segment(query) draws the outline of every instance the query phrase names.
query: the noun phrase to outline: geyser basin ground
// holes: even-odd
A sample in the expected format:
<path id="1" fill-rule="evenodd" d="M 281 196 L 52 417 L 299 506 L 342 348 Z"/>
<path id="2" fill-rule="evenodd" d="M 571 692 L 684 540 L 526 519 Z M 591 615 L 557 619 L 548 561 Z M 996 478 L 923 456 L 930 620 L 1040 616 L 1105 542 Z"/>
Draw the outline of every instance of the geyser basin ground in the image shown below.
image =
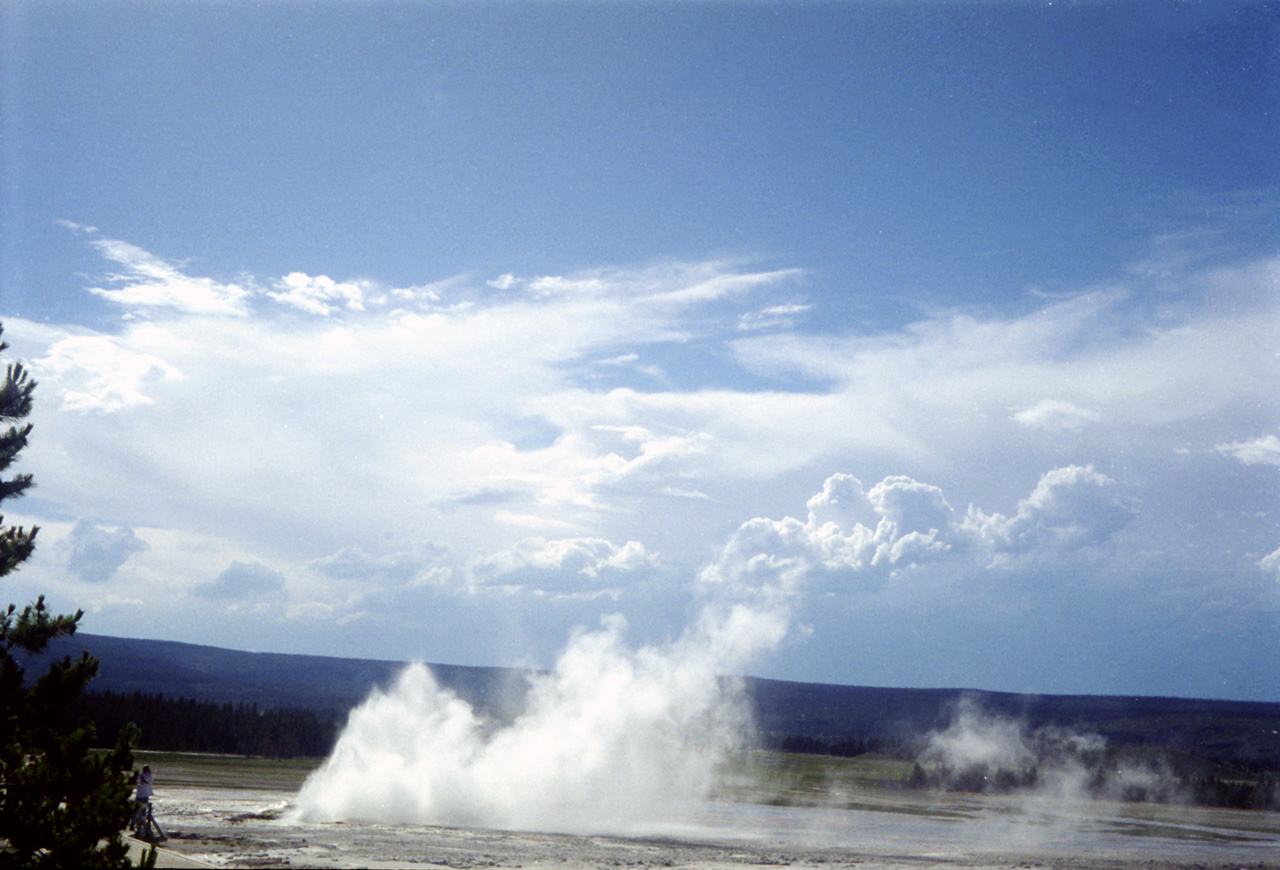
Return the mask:
<path id="1" fill-rule="evenodd" d="M 779 806 L 751 802 L 791 799 L 775 790 L 776 782 L 738 780 L 730 800 L 714 801 L 681 818 L 644 830 L 588 835 L 374 824 L 289 824 L 283 819 L 310 764 L 148 755 L 162 786 L 155 809 L 171 838 L 167 847 L 222 866 L 357 867 L 601 867 L 605 866 L 719 868 L 766 864 L 842 866 L 857 864 L 861 869 L 971 867 L 1012 868 L 1038 864 L 1098 870 L 1185 868 L 1280 868 L 1280 814 L 1100 802 L 1088 803 L 912 793 L 871 785 L 844 787 L 837 793 L 808 795 L 825 805 Z"/>

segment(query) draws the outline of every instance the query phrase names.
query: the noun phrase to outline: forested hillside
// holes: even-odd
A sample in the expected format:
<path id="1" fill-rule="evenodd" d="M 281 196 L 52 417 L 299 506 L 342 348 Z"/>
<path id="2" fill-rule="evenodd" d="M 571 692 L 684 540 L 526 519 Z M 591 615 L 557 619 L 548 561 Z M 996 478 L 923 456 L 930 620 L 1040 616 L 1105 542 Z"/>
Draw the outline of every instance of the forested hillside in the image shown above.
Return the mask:
<path id="1" fill-rule="evenodd" d="M 136 692 L 128 694 L 107 692 L 87 694 L 78 699 L 72 710 L 75 720 L 94 722 L 99 747 L 113 745 L 116 737 L 127 724 L 134 723 L 142 730 L 137 748 L 144 750 L 196 752 L 279 758 L 325 756 L 332 748 L 342 721 L 337 717 L 295 707 L 263 709 L 254 704 L 205 701 L 188 698 L 173 698 Z"/>
<path id="2" fill-rule="evenodd" d="M 1271 703 L 1171 698 L 1027 695 L 945 689 L 876 688 L 803 683 L 747 678 L 746 687 L 764 743 L 822 752 L 846 752 L 858 742 L 907 754 L 922 736 L 948 726 L 958 701 L 966 696 L 987 713 L 1015 718 L 1033 728 L 1055 726 L 1098 733 L 1112 746 L 1156 747 L 1251 771 L 1280 771 L 1280 704 Z M 169 749 L 211 747 L 206 751 L 312 754 L 331 737 L 333 727 L 376 686 L 389 684 L 404 662 L 244 652 L 188 644 L 79 634 L 53 645 L 41 659 L 77 655 L 83 649 L 102 660 L 100 675 L 90 690 L 107 696 L 99 726 L 103 733 L 126 715 L 118 710 L 160 708 L 174 699 L 184 699 L 189 714 L 158 716 L 144 746 Z M 508 721 L 522 708 L 528 673 L 520 670 L 432 664 L 436 679 L 497 721 Z M 237 735 L 232 748 L 213 749 L 212 721 L 229 722 L 225 730 Z M 297 732 L 292 738 L 283 736 L 290 726 Z"/>

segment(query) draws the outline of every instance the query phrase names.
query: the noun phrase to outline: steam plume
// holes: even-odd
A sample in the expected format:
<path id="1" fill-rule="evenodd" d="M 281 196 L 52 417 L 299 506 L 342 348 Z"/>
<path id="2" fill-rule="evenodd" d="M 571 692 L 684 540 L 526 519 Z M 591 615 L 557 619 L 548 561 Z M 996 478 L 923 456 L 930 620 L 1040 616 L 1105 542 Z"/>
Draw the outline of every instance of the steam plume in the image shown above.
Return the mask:
<path id="1" fill-rule="evenodd" d="M 931 770 L 931 785 L 950 790 L 986 792 L 1028 791 L 1071 799 L 1083 799 L 1105 754 L 1106 740 L 1099 735 L 1051 726 L 1030 729 L 1025 722 L 986 713 L 970 698 L 962 698 L 957 705 L 952 721 L 945 730 L 932 732 L 919 761 Z"/>
<path id="2" fill-rule="evenodd" d="M 505 727 L 484 721 L 469 704 L 438 685 L 425 665 L 408 666 L 388 692 L 377 691 L 353 713 L 330 759 L 304 785 L 296 801 L 297 817 L 309 821 L 353 820 L 585 832 L 634 830 L 678 815 L 706 796 L 727 753 L 742 744 L 751 724 L 740 682 L 720 677 L 782 640 L 789 621 L 784 608 L 721 604 L 708 606 L 681 638 L 671 644 L 630 650 L 624 642 L 625 619 L 610 616 L 599 630 L 575 632 L 552 672 L 532 678 L 526 711 Z"/>
<path id="3" fill-rule="evenodd" d="M 1073 800 L 1101 799 L 1174 803 L 1190 801 L 1185 773 L 1178 773 L 1163 755 L 1109 747 L 1102 735 L 1055 726 L 1029 727 L 1025 722 L 985 713 L 970 699 L 962 699 L 947 729 L 931 733 L 913 777 L 915 784 L 955 791 L 1031 794 Z"/>

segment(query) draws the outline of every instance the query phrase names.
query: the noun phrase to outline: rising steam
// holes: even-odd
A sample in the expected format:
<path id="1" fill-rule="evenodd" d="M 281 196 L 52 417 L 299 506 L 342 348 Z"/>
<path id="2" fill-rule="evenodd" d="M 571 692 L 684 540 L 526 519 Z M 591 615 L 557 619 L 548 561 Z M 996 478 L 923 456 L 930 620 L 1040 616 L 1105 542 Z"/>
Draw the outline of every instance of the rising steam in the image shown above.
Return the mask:
<path id="1" fill-rule="evenodd" d="M 300 821 L 353 820 L 576 832 L 631 831 L 680 816 L 691 803 L 705 799 L 726 756 L 747 738 L 751 721 L 740 683 L 719 676 L 740 668 L 751 657 L 778 644 L 787 630 L 787 615 L 782 607 L 709 606 L 679 640 L 665 646 L 630 650 L 624 642 L 625 620 L 610 616 L 600 630 L 575 632 L 552 672 L 532 677 L 526 711 L 505 727 L 483 720 L 469 704 L 438 684 L 424 665 L 408 666 L 388 691 L 377 691 L 353 713 L 328 762 L 308 779 L 295 802 Z"/>
<path id="2" fill-rule="evenodd" d="M 932 732 L 912 774 L 913 786 L 955 791 L 1036 795 L 1080 801 L 1097 799 L 1169 803 L 1192 802 L 1185 771 L 1179 771 L 1161 754 L 1113 747 L 1099 734 L 1050 725 L 1031 728 L 1026 722 L 985 712 L 967 697 L 958 704 L 951 722 L 945 730 Z"/>
<path id="3" fill-rule="evenodd" d="M 919 756 L 921 774 L 925 779 L 914 784 L 947 790 L 991 793 L 1030 792 L 1071 799 L 1085 798 L 1106 755 L 1106 740 L 1098 734 L 1051 726 L 1031 729 L 1026 722 L 984 712 L 973 699 L 965 697 L 957 704 L 952 720 L 946 730 L 930 732 L 926 748 Z"/>

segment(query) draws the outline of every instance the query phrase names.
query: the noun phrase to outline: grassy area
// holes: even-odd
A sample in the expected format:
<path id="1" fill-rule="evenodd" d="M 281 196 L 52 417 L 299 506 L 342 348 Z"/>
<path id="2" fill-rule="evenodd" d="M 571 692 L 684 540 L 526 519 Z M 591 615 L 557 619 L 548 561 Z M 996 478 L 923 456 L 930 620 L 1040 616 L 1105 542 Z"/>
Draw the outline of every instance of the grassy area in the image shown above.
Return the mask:
<path id="1" fill-rule="evenodd" d="M 280 760 L 205 754 L 134 751 L 135 766 L 149 765 L 153 771 L 157 791 L 162 792 L 167 787 L 185 787 L 259 789 L 278 791 L 295 791 L 300 788 L 306 777 L 322 763 L 324 759 L 308 758 Z"/>
<path id="2" fill-rule="evenodd" d="M 886 783 L 897 784 L 910 769 L 910 762 L 870 754 L 851 758 L 758 751 L 737 754 L 728 767 L 718 797 L 736 801 L 797 805 L 831 804 L 833 796 L 882 788 Z M 310 758 L 279 760 L 208 754 L 136 751 L 135 765 L 151 765 L 160 792 L 166 787 L 231 788 L 297 791 L 310 773 L 321 765 L 324 759 Z"/>
<path id="3" fill-rule="evenodd" d="M 799 806 L 829 804 L 852 792 L 881 789 L 888 784 L 895 786 L 911 771 L 911 762 L 873 754 L 867 754 L 851 758 L 763 751 L 744 752 L 730 763 L 720 795 L 729 800 Z"/>

